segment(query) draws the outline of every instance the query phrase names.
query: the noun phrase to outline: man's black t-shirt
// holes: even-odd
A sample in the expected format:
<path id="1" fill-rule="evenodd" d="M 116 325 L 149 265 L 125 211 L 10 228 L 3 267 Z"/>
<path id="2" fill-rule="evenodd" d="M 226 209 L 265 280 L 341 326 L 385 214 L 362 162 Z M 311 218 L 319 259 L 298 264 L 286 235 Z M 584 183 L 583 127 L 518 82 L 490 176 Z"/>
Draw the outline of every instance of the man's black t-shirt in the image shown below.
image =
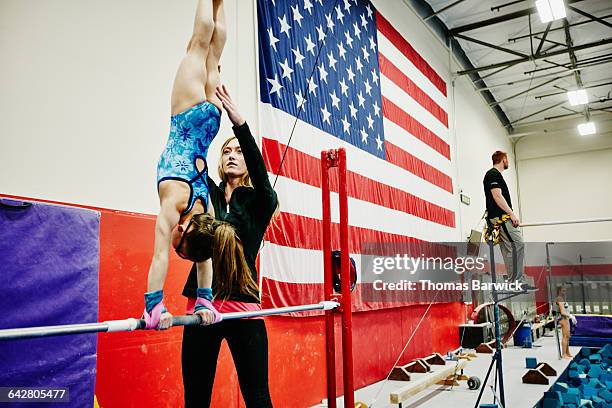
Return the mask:
<path id="1" fill-rule="evenodd" d="M 512 204 L 508 188 L 500 171 L 495 168 L 491 168 L 485 175 L 483 182 L 486 201 L 487 217 L 491 219 L 502 216 L 505 212 L 497 204 L 493 198 L 491 190 L 495 188 L 501 188 L 502 194 L 510 208 L 512 208 Z"/>

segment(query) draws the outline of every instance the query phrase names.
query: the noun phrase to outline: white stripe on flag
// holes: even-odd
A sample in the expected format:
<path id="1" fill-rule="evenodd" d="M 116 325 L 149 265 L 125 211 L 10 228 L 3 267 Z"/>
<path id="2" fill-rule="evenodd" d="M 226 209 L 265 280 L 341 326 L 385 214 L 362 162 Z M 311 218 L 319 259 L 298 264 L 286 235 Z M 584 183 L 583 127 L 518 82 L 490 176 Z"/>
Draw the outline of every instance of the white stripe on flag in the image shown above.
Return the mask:
<path id="1" fill-rule="evenodd" d="M 435 168 L 448 176 L 452 178 L 454 170 L 454 166 L 452 162 L 441 155 L 436 151 L 414 137 L 407 131 L 390 120 L 384 119 L 383 124 L 385 135 L 385 139 L 396 146 Z"/>
<path id="2" fill-rule="evenodd" d="M 383 34 L 377 31 L 378 39 L 379 51 L 407 76 L 423 91 L 428 95 L 443 109 L 448 112 L 448 102 L 446 96 L 419 70 L 414 66 L 412 62 L 401 53 L 390 40 L 386 38 Z"/>
<path id="3" fill-rule="evenodd" d="M 390 100 L 428 129 L 434 133 L 443 140 L 449 144 L 449 133 L 447 128 L 434 116 L 388 78 L 382 75 L 381 81 L 382 91 L 382 95 Z M 419 141 L 427 147 L 431 149 L 432 148 Z"/>
<path id="4" fill-rule="evenodd" d="M 453 241 L 457 236 L 456 229 L 425 220 L 416 216 L 360 200 L 349 197 L 349 225 L 394 234 L 412 237 L 427 241 Z M 281 204 L 281 211 L 317 219 L 322 219 L 321 199 L 321 189 L 316 187 L 300 183 L 288 178 L 280 176 L 275 187 Z M 339 223 L 338 204 L 338 194 L 331 193 L 332 222 Z M 274 175 L 270 175 L 272 180 Z"/>
<path id="5" fill-rule="evenodd" d="M 319 159 L 321 150 L 343 147 L 347 150 L 347 169 L 379 182 L 399 189 L 456 213 L 457 201 L 454 195 L 422 179 L 407 171 L 376 157 L 313 126 L 299 120 L 289 146 Z M 260 121 L 262 137 L 275 140 L 286 145 L 291 134 L 291 129 L 296 118 L 268 104 L 260 103 L 260 117 L 266 119 Z M 320 171 L 318 168 L 311 171 Z M 278 169 L 270 169 L 274 172 Z"/>
<path id="6" fill-rule="evenodd" d="M 277 281 L 289 283 L 310 283 L 312 284 L 323 283 L 324 279 L 323 270 L 323 260 L 322 251 L 287 247 L 267 242 L 266 243 L 260 254 L 260 268 L 263 276 Z M 360 254 L 350 254 L 356 265 L 358 283 L 361 279 L 361 258 Z"/>

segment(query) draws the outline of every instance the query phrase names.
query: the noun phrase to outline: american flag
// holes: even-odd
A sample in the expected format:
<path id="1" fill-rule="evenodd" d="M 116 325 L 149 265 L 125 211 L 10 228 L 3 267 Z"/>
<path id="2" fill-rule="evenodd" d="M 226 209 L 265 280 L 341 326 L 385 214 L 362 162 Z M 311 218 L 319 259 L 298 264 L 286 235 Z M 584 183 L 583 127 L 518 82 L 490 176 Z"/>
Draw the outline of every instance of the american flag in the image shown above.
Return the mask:
<path id="1" fill-rule="evenodd" d="M 456 226 L 457 200 L 453 193 L 454 165 L 451 161 L 451 150 L 448 126 L 446 82 L 419 54 L 393 25 L 366 0 L 258 0 L 258 30 L 260 103 L 259 114 L 263 153 L 271 180 L 278 178 L 275 186 L 280 202 L 281 214 L 269 230 L 260 257 L 260 267 L 265 305 L 271 307 L 319 302 L 323 298 L 322 217 L 321 202 L 320 151 L 344 146 L 347 151 L 350 251 L 359 269 L 362 244 L 374 242 L 405 243 L 417 241 L 455 241 L 459 235 Z M 337 195 L 332 192 L 333 247 L 339 248 Z M 361 301 L 358 289 L 355 294 L 355 311 L 383 307 Z M 337 191 L 337 178 L 332 178 L 332 191 Z"/>

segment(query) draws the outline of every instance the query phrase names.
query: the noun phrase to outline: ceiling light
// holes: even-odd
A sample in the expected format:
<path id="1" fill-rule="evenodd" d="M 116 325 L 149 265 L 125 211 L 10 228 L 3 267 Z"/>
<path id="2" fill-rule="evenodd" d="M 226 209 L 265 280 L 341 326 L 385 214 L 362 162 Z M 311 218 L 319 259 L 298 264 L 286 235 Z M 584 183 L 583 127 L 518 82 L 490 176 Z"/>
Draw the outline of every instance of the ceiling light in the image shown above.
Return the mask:
<path id="1" fill-rule="evenodd" d="M 547 23 L 559 19 L 566 17 L 566 12 L 563 0 L 537 0 L 535 3 L 540 19 L 543 23 Z"/>
<path id="2" fill-rule="evenodd" d="M 583 105 L 584 104 L 588 103 L 588 96 L 587 91 L 583 89 L 578 89 L 580 90 L 570 91 L 567 92 L 567 96 L 571 106 Z"/>
<path id="3" fill-rule="evenodd" d="M 579 134 L 582 136 L 585 136 L 590 135 L 596 133 L 596 129 L 595 124 L 594 122 L 588 122 L 586 123 L 582 123 L 577 126 Z"/>

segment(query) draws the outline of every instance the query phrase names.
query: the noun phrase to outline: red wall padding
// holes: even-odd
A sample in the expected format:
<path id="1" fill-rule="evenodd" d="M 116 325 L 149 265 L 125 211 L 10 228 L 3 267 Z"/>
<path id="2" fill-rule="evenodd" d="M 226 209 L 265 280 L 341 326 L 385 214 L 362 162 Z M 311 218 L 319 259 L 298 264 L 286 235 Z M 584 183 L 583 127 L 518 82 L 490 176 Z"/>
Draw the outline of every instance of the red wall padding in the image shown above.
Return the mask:
<path id="1" fill-rule="evenodd" d="M 98 367 L 96 394 L 101 407 L 153 407 L 182 406 L 182 388 L 180 356 L 182 330 L 178 328 L 163 332 L 142 332 L 103 334 L 99 335 Z M 100 320 L 117 319 L 140 315 L 143 305 L 143 296 L 153 244 L 154 217 L 113 212 L 102 210 L 101 228 Z M 275 317 L 267 319 L 270 360 L 269 365 L 271 394 L 276 407 L 304 407 L 318 403 L 325 397 L 325 380 L 324 321 L 322 317 L 300 318 Z M 426 305 L 354 314 L 353 328 L 355 379 L 355 387 L 362 387 L 385 377 L 426 309 Z M 445 352 L 458 346 L 457 325 L 465 321 L 465 308 L 458 303 L 433 306 L 402 358 L 402 363 L 434 351 Z M 213 407 L 243 407 L 236 375 L 229 352 L 224 344 L 218 365 L 214 390 Z M 177 257 L 172 257 L 165 289 L 167 307 L 176 314 L 183 313 L 186 301 L 180 294 L 190 265 Z M 337 319 L 337 366 L 341 367 L 340 350 L 340 321 Z M 341 392 L 341 381 L 339 376 L 337 392 Z"/>
<path id="2" fill-rule="evenodd" d="M 101 333 L 98 337 L 98 349 L 96 387 L 97 400 L 102 408 L 143 407 L 183 407 L 183 393 L 180 357 L 182 329 L 175 328 L 164 332 L 140 331 L 128 333 Z M 143 298 L 153 245 L 155 216 L 96 209 L 101 211 L 100 241 L 99 316 L 100 321 L 140 316 L 143 308 Z M 269 353 L 270 391 L 276 407 L 306 407 L 319 403 L 326 394 L 324 318 L 319 316 L 304 318 L 280 317 L 266 318 L 269 341 Z M 355 386 L 359 388 L 385 378 L 428 305 L 414 306 L 356 313 L 353 317 L 354 366 Z M 458 346 L 457 325 L 465 321 L 466 308 L 458 303 L 433 305 L 399 363 L 437 351 L 444 353 Z M 243 407 L 237 377 L 229 351 L 224 342 L 218 362 L 212 407 Z M 165 290 L 165 303 L 174 314 L 184 314 L 186 300 L 180 294 L 190 267 L 189 263 L 172 255 Z M 337 368 L 341 368 L 340 321 L 336 320 Z M 338 374 L 338 393 L 342 392 L 342 380 Z"/>

